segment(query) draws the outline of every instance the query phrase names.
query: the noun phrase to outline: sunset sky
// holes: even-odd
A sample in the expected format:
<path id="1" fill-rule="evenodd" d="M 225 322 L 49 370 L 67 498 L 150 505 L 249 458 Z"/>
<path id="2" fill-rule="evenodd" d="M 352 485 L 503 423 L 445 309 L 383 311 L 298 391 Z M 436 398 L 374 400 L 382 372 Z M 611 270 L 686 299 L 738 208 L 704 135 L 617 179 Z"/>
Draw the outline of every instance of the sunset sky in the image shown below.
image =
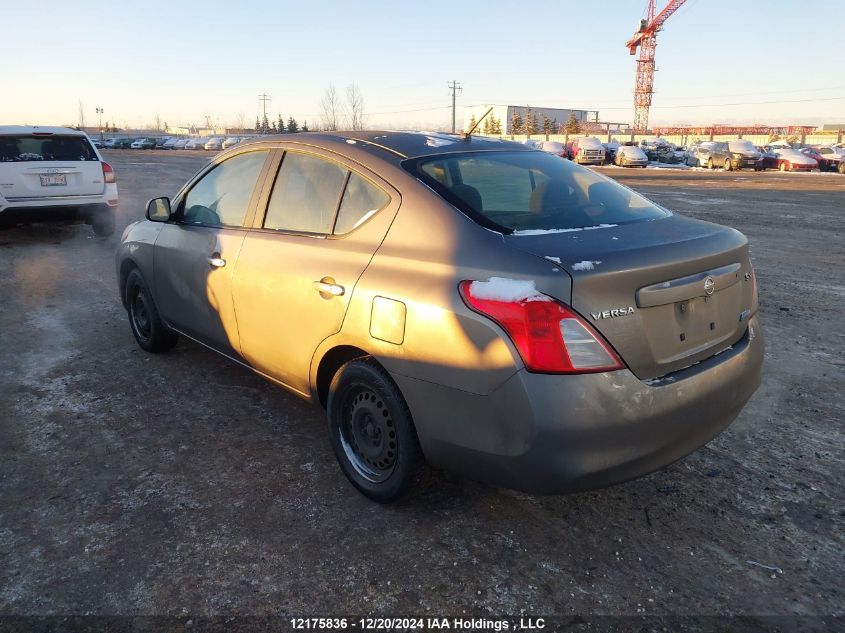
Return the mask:
<path id="1" fill-rule="evenodd" d="M 210 121 L 231 126 L 241 116 L 250 127 L 260 111 L 259 92 L 271 95 L 267 113 L 319 124 L 320 99 L 329 82 L 343 95 L 348 84 L 356 81 L 364 95 L 368 127 L 438 128 L 451 121 L 447 81 L 457 79 L 464 87 L 458 101 L 459 126 L 463 105 L 499 103 L 599 110 L 602 121 L 631 121 L 635 62 L 623 45 L 641 18 L 646 0 L 486 2 L 338 2 L 302 3 L 268 2 L 211 3 L 192 0 L 121 3 L 0 0 L 4 22 L 16 27 L 5 31 L 0 124 L 77 124 L 81 100 L 87 123 L 97 125 L 96 107 L 105 109 L 104 120 L 134 127 L 151 123 L 156 116 L 172 125 Z M 723 123 L 813 124 L 845 121 L 845 75 L 842 71 L 844 2 L 688 0 L 658 36 L 656 82 L 650 124 Z"/>

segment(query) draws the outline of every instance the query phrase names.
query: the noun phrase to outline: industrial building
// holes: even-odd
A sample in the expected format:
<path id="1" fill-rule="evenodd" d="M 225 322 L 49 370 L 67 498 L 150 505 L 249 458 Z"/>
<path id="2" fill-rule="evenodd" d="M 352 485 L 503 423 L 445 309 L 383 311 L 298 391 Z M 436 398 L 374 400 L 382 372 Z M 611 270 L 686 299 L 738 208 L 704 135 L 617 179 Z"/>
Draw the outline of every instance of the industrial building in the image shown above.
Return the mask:
<path id="1" fill-rule="evenodd" d="M 538 133 L 543 132 L 544 115 L 549 120 L 564 126 L 573 113 L 577 121 L 593 121 L 598 119 L 598 112 L 585 110 L 513 105 L 481 104 L 464 107 L 464 130 L 468 129 L 471 120 L 479 121 L 488 109 L 494 108 L 488 117 L 500 124 L 501 134 L 509 134 L 520 133 L 512 131 L 512 121 L 514 112 L 518 113 L 524 123 L 529 109 L 535 113 L 537 123 Z M 478 131 L 482 131 L 483 122 Z"/>

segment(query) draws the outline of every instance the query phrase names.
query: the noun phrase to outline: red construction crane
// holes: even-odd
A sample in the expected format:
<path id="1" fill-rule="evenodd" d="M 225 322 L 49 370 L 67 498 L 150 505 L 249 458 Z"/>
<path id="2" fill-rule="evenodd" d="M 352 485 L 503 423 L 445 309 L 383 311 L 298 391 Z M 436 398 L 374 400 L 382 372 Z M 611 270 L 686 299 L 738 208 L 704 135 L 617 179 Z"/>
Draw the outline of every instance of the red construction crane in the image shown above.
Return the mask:
<path id="1" fill-rule="evenodd" d="M 655 16 L 655 0 L 648 0 L 647 17 L 641 20 L 639 29 L 626 44 L 631 55 L 635 55 L 639 46 L 640 52 L 637 63 L 635 90 L 635 110 L 633 127 L 635 131 L 647 131 L 649 108 L 652 102 L 654 75 L 655 66 L 654 62 L 656 43 L 656 34 L 667 20 L 686 0 L 671 0 L 661 12 Z"/>

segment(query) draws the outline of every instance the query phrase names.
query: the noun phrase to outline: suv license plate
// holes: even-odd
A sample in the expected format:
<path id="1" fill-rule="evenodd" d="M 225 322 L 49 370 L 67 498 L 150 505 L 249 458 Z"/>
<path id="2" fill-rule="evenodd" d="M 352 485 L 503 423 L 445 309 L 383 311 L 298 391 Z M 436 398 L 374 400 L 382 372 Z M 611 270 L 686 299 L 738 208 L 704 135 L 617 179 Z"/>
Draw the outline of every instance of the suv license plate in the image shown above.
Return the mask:
<path id="1" fill-rule="evenodd" d="M 41 174 L 40 177 L 41 186 L 67 186 L 66 178 L 66 174 Z"/>

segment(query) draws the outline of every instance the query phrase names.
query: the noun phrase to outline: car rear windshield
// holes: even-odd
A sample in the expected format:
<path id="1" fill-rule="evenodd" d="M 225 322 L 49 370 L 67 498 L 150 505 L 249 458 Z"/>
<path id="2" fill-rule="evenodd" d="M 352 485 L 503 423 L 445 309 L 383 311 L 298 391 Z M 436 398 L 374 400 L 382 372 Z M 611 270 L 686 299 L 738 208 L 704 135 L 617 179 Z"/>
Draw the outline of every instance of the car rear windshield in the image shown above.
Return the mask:
<path id="1" fill-rule="evenodd" d="M 85 137 L 54 135 L 44 136 L 22 135 L 1 135 L 0 140 L 0 162 L 58 161 L 94 161 L 99 160 L 90 143 Z"/>
<path id="2" fill-rule="evenodd" d="M 525 231 L 576 229 L 662 218 L 671 214 L 627 188 L 586 168 L 545 152 L 525 151 L 490 151 L 443 155 L 406 161 L 404 166 L 449 202 L 484 226 L 506 233 Z"/>

